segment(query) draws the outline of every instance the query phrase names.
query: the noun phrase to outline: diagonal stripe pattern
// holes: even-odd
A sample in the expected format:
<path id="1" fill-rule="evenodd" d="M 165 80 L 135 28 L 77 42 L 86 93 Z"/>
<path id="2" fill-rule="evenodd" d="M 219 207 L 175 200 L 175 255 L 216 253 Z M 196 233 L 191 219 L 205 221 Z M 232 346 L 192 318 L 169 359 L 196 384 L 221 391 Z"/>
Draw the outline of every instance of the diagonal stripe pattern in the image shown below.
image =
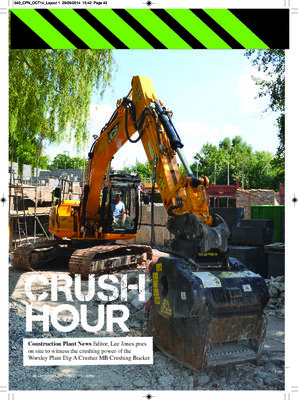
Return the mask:
<path id="1" fill-rule="evenodd" d="M 276 35 L 276 28 L 275 24 L 270 25 L 270 18 L 275 21 L 279 12 L 280 31 L 279 36 L 284 35 L 284 40 L 279 38 L 279 48 L 287 48 L 287 45 L 280 47 L 282 43 L 288 44 L 289 31 L 288 26 L 289 13 L 284 10 L 275 10 L 271 9 L 265 14 L 266 10 L 262 10 L 263 15 L 269 15 L 265 25 L 263 18 L 258 18 L 258 10 L 198 9 L 35 9 L 12 9 L 13 18 L 11 20 L 11 48 L 37 48 L 44 44 L 44 48 L 61 49 L 160 49 L 233 49 L 254 48 L 263 49 L 274 48 L 274 39 Z M 25 41 L 27 31 L 29 40 Z"/>
<path id="2" fill-rule="evenodd" d="M 268 49 L 268 46 L 260 39 L 248 28 L 235 16 L 228 10 L 208 9 L 203 10 L 220 25 L 224 29 L 240 43 L 243 47 L 248 48 L 253 48 Z"/>

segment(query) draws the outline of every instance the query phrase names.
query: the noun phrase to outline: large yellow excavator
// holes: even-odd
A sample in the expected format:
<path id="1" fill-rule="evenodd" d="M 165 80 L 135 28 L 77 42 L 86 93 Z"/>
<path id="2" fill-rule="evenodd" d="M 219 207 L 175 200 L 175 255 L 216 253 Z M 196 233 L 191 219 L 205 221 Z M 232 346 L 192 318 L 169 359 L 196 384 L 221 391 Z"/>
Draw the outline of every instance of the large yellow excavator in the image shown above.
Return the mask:
<path id="1" fill-rule="evenodd" d="M 153 292 L 148 324 L 148 328 L 158 347 L 170 356 L 199 371 L 209 366 L 260 359 L 266 330 L 266 318 L 263 310 L 269 298 L 264 279 L 248 270 L 237 260 L 228 257 L 228 242 L 229 230 L 224 220 L 216 214 L 210 216 L 206 193 L 209 182 L 207 177 L 195 178 L 181 150 L 183 145 L 171 119 L 171 113 L 156 96 L 150 79 L 134 75 L 129 94 L 118 102 L 115 111 L 91 147 L 85 176 L 84 189 L 81 201 L 63 200 L 60 188 L 56 188 L 55 195 L 59 200 L 58 204 L 50 209 L 49 229 L 56 239 L 31 245 L 21 246 L 14 253 L 13 266 L 27 270 L 56 257 L 68 257 L 70 273 L 83 275 L 109 273 L 116 269 L 122 269 L 139 263 L 152 255 L 152 247 L 123 242 L 135 237 L 139 221 L 140 177 L 113 171 L 111 164 L 116 152 L 128 141 L 134 143 L 141 140 L 153 172 L 153 188 L 156 181 L 165 208 L 169 216 L 167 227 L 174 237 L 168 250 L 169 257 L 160 257 L 151 267 Z M 177 159 L 181 162 L 186 173 L 180 174 Z M 135 131 L 139 137 L 134 138 Z"/>

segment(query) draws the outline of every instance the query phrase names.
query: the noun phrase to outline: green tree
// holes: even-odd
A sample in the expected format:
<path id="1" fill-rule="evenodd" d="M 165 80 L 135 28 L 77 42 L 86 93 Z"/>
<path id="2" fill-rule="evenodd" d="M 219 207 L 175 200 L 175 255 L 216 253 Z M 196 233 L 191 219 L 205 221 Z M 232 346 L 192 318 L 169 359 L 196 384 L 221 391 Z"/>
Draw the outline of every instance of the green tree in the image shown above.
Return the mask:
<path id="1" fill-rule="evenodd" d="M 67 154 L 58 154 L 58 156 L 57 154 L 51 163 L 50 163 L 49 167 L 51 170 L 58 169 L 74 169 L 83 168 L 87 165 L 87 161 L 81 158 L 77 157 L 72 158 Z"/>
<path id="2" fill-rule="evenodd" d="M 285 51 L 281 49 L 272 49 L 270 50 L 249 50 L 245 53 L 247 57 L 252 59 L 252 63 L 257 67 L 259 71 L 263 71 L 266 75 L 266 79 L 253 78 L 255 82 L 260 88 L 259 97 L 269 96 L 269 102 L 268 109 L 264 111 L 271 110 L 278 113 L 277 121 L 279 144 L 274 162 L 280 168 L 284 168 L 285 146 Z"/>
<path id="3" fill-rule="evenodd" d="M 218 151 L 216 146 L 209 143 L 203 145 L 201 151 L 195 155 L 194 159 L 197 163 L 190 165 L 195 177 L 197 175 L 197 171 L 199 176 L 207 176 L 212 184 L 216 183 L 216 172 L 216 168 L 218 168 Z"/>
<path id="4" fill-rule="evenodd" d="M 245 142 L 240 136 L 236 136 L 236 137 L 232 139 L 232 143 L 230 155 L 230 162 L 231 160 L 230 167 L 231 181 L 235 184 L 238 178 L 242 183 L 242 179 L 244 188 L 249 188 L 249 183 L 247 174 L 245 173 L 247 169 L 250 164 L 253 154 L 252 147 Z"/>
<path id="5" fill-rule="evenodd" d="M 50 167 L 50 160 L 49 156 L 45 155 L 41 155 L 39 159 L 39 163 L 38 167 L 42 169 L 49 169 Z"/>
<path id="6" fill-rule="evenodd" d="M 264 189 L 268 188 L 277 191 L 279 190 L 279 186 L 282 182 L 282 171 L 273 161 L 273 156 L 270 152 L 264 151 L 258 151 L 254 152 L 251 146 L 246 143 L 241 136 L 236 136 L 232 139 L 228 138 L 223 139 L 217 146 L 209 143 L 204 144 L 199 152 L 194 156 L 194 163 L 190 165 L 194 176 L 208 176 L 210 184 L 227 185 L 229 175 L 229 185 L 236 185 L 237 178 L 242 185 L 242 176 L 245 189 Z M 149 162 L 143 164 L 137 161 L 136 165 L 126 167 L 124 171 L 136 173 L 143 178 L 151 178 L 152 174 Z M 179 169 L 181 173 L 185 173 L 180 165 Z"/>
<path id="7" fill-rule="evenodd" d="M 237 179 L 242 179 L 242 165 L 248 163 L 252 155 L 252 149 L 240 136 L 236 136 L 231 140 L 227 138 L 220 142 L 218 147 L 208 143 L 202 146 L 201 152 L 196 154 L 194 158 L 197 163 L 191 166 L 195 176 L 197 168 L 200 175 L 206 175 L 209 179 L 211 184 L 227 184 L 228 178 L 228 167 L 229 169 L 229 184 L 235 184 Z M 244 181 L 245 187 L 247 186 L 248 182 Z"/>
<path id="8" fill-rule="evenodd" d="M 227 185 L 229 175 L 229 185 L 235 185 L 238 178 L 242 184 L 242 176 L 245 189 L 253 189 L 269 188 L 278 191 L 282 176 L 280 169 L 273 163 L 273 157 L 270 152 L 262 151 L 253 152 L 252 147 L 245 142 L 240 136 L 236 136 L 231 140 L 227 138 L 220 142 L 218 147 L 208 143 L 202 146 L 201 151 L 194 156 L 195 163 L 191 165 L 195 177 L 198 169 L 198 176 L 206 175 L 209 179 L 211 184 L 218 184 Z"/>
<path id="9" fill-rule="evenodd" d="M 152 172 L 151 167 L 148 161 L 144 162 L 146 163 L 144 164 L 138 161 L 136 161 L 136 165 L 132 166 L 125 167 L 124 170 L 125 172 L 132 173 L 132 172 L 137 174 L 142 178 L 146 178 L 151 179 L 152 175 Z"/>
<path id="10" fill-rule="evenodd" d="M 246 167 L 246 175 L 248 179 L 249 184 L 249 188 L 260 189 L 264 189 L 268 188 L 276 190 L 279 190 L 279 185 L 280 181 L 278 181 L 277 176 L 276 170 L 272 167 L 272 161 L 273 157 L 271 153 L 266 151 L 256 151 L 251 158 L 249 163 Z"/>
<path id="11" fill-rule="evenodd" d="M 101 96 L 109 84 L 114 63 L 110 50 L 58 50 L 16 49 L 9 52 L 9 119 L 10 157 L 19 158 L 21 163 L 36 164 L 42 153 L 43 148 L 47 144 L 69 139 L 70 135 L 74 136 L 78 150 L 87 138 L 87 127 L 91 94 L 95 91 Z"/>

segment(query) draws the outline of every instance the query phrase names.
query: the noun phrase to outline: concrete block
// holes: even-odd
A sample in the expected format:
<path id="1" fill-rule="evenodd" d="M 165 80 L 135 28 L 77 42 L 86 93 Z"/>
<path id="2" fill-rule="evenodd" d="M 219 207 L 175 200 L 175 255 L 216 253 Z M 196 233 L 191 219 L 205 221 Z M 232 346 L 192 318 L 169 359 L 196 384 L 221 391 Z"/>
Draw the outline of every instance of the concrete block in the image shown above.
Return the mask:
<path id="1" fill-rule="evenodd" d="M 240 226 L 241 226 L 260 227 L 266 230 L 266 232 L 269 232 L 270 230 L 274 231 L 274 221 L 272 220 L 251 219 L 244 219 L 240 221 Z"/>
<path id="2" fill-rule="evenodd" d="M 264 251 L 262 247 L 244 246 L 229 246 L 229 256 L 236 258 L 240 261 L 250 270 L 259 274 L 265 278 L 267 278 L 268 274 L 268 262 L 267 255 Z"/>
<path id="3" fill-rule="evenodd" d="M 149 225 L 141 225 L 141 226 L 137 233 L 135 242 L 139 243 L 150 244 L 151 242 L 151 226 Z M 155 240 L 157 245 L 164 245 L 169 239 L 170 241 L 170 233 L 167 229 L 167 228 L 160 226 L 155 226 L 154 228 L 155 236 Z"/>
<path id="4" fill-rule="evenodd" d="M 283 253 L 268 253 L 268 277 L 275 277 L 285 275 L 285 254 Z"/>
<path id="5" fill-rule="evenodd" d="M 136 240 L 137 243 L 149 244 L 151 241 L 151 227 L 148 225 L 141 225 L 139 230 L 137 231 Z"/>
<path id="6" fill-rule="evenodd" d="M 164 204 L 155 204 L 154 208 L 155 216 L 155 225 L 166 226 L 168 220 L 168 216 L 166 210 L 163 205 Z"/>
<path id="7" fill-rule="evenodd" d="M 224 219 L 228 226 L 231 233 L 233 225 L 234 226 L 238 226 L 240 225 L 240 221 L 245 217 L 244 208 L 235 208 L 215 207 L 211 209 L 211 214 L 215 214 L 214 213 L 219 215 Z"/>
<path id="8" fill-rule="evenodd" d="M 229 246 L 229 256 L 233 257 L 238 259 L 245 264 L 245 262 L 258 259 L 260 256 L 261 250 L 259 247 L 245 246 Z"/>
<path id="9" fill-rule="evenodd" d="M 241 226 L 237 227 L 235 225 L 232 229 L 232 241 L 233 243 L 249 245 L 262 245 L 274 242 L 273 241 L 273 233 L 266 233 L 262 227 Z"/>
<path id="10" fill-rule="evenodd" d="M 260 256 L 256 265 L 256 269 L 255 272 L 259 274 L 264 278 L 266 279 L 268 276 L 268 254 L 264 252 L 263 248 L 260 248 Z"/>
<path id="11" fill-rule="evenodd" d="M 142 213 L 141 224 L 144 225 L 150 225 L 151 223 L 151 205 L 143 205 L 145 204 L 141 205 L 142 209 L 141 211 L 140 209 L 140 213 Z"/>
<path id="12" fill-rule="evenodd" d="M 155 240 L 157 245 L 163 245 L 164 243 L 164 232 L 165 228 L 164 227 L 156 226 L 154 228 L 155 236 Z"/>
<path id="13" fill-rule="evenodd" d="M 154 225 L 162 226 L 166 226 L 166 225 L 168 218 L 167 213 L 163 205 L 164 204 L 155 204 L 154 207 Z M 142 222 L 140 222 L 144 225 L 151 225 L 151 205 L 142 205 Z"/>

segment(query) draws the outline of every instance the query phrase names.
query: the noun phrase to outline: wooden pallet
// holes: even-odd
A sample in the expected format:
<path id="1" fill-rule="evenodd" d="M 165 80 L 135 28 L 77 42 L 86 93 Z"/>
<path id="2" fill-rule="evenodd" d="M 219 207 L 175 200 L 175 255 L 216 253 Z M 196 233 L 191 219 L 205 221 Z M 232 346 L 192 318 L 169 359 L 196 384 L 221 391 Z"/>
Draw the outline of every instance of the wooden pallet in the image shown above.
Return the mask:
<path id="1" fill-rule="evenodd" d="M 285 251 L 285 245 L 284 243 L 276 242 L 271 244 L 265 245 L 264 246 L 264 252 L 269 253 L 284 253 Z"/>

